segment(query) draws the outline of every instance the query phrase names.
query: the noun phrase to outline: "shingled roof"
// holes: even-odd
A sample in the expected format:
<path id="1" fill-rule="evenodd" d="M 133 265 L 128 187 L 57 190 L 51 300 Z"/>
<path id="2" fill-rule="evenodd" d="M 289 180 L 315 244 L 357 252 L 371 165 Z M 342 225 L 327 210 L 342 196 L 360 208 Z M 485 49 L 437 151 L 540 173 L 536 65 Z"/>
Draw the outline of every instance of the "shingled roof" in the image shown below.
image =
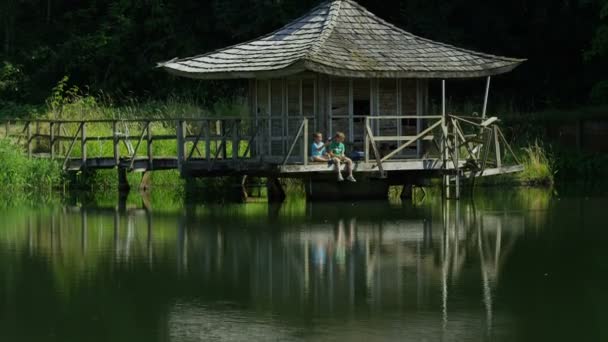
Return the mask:
<path id="1" fill-rule="evenodd" d="M 323 3 L 279 30 L 254 40 L 198 56 L 160 63 L 159 66 L 176 75 L 201 79 L 213 79 L 277 77 L 298 73 L 307 70 L 335 76 L 377 78 L 462 78 L 487 76 L 509 72 L 525 60 L 497 56 L 471 51 L 419 37 L 403 30 L 379 18 L 352 0 L 334 0 Z"/>

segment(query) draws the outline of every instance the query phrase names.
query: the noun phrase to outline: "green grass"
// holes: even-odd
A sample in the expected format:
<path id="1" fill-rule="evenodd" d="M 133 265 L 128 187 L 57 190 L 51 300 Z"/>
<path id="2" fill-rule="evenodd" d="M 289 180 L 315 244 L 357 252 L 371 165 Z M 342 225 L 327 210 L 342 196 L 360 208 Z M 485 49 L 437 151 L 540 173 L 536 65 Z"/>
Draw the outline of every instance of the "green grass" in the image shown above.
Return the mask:
<path id="1" fill-rule="evenodd" d="M 2 191 L 0 191 L 0 202 L 22 196 L 26 196 L 30 194 L 37 196 L 43 196 L 50 193 L 62 185 L 63 180 L 61 167 L 58 163 L 44 159 L 28 159 L 26 155 L 20 151 L 14 142 L 8 139 L 0 139 L 0 184 L 2 184 Z"/>
<path id="2" fill-rule="evenodd" d="M 524 184 L 533 185 L 541 185 L 550 186 L 554 184 L 555 171 L 553 166 L 554 162 L 543 147 L 537 142 L 521 150 L 524 152 L 520 157 L 525 170 L 517 176 Z"/>

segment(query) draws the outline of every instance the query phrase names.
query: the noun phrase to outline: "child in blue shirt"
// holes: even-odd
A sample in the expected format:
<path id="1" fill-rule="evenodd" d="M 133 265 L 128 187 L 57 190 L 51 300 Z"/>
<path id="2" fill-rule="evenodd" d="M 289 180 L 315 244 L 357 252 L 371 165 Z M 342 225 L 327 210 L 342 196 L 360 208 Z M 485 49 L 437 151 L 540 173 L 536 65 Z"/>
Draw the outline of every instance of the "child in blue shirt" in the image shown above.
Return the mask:
<path id="1" fill-rule="evenodd" d="M 323 142 L 323 137 L 322 133 L 314 133 L 312 137 L 313 137 L 313 142 L 311 146 L 311 158 L 310 158 L 312 162 L 328 162 L 329 160 L 327 155 L 326 146 L 329 144 Z"/>

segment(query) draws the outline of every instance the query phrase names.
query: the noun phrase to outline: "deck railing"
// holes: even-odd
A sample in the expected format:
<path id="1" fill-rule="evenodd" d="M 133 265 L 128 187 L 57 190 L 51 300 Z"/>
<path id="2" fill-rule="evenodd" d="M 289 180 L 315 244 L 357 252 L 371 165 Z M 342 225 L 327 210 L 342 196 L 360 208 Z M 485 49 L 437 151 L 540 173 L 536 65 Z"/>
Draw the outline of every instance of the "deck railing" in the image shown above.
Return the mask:
<path id="1" fill-rule="evenodd" d="M 4 136 L 13 138 L 24 147 L 29 157 L 41 157 L 60 160 L 65 169 L 79 170 L 87 166 L 89 159 L 103 160 L 103 168 L 121 167 L 133 170 L 144 166 L 146 170 L 154 169 L 155 159 L 172 159 L 179 169 L 187 162 L 206 162 L 209 168 L 220 162 L 264 161 L 284 166 L 289 164 L 309 165 L 309 135 L 311 127 L 316 127 L 314 120 L 300 117 L 286 118 L 288 125 L 280 128 L 280 136 L 272 135 L 274 127 L 268 119 L 225 117 L 208 117 L 206 118 L 106 120 L 0 120 L 0 127 L 4 127 Z M 484 119 L 478 117 L 457 115 L 433 116 L 366 116 L 364 123 L 364 161 L 375 165 L 381 175 L 385 174 L 384 167 L 387 162 L 409 159 L 431 159 L 441 161 L 444 169 L 456 170 L 457 174 L 483 174 L 487 168 L 502 168 L 505 154 L 510 154 L 515 161 L 519 162 L 498 125 L 499 121 L 495 117 Z M 382 127 L 387 127 L 386 122 L 399 123 L 405 120 L 423 121 L 423 128 L 415 135 L 383 133 Z M 405 153 L 407 149 L 424 143 L 424 155 L 417 154 L 413 156 Z M 387 150 L 384 146 L 391 142 L 393 147 Z"/>

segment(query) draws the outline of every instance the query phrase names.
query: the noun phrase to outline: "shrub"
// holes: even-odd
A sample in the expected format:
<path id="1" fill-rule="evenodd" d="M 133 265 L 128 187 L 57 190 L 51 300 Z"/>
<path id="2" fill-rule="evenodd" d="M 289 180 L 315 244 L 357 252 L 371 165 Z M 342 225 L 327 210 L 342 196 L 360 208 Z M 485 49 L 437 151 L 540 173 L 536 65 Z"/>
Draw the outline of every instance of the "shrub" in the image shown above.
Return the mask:
<path id="1" fill-rule="evenodd" d="M 554 181 L 554 163 L 552 159 L 545 150 L 543 146 L 536 141 L 534 144 L 522 149 L 523 151 L 522 162 L 524 166 L 524 170 L 520 175 L 521 180 L 526 184 L 537 185 L 552 185 Z"/>
<path id="2" fill-rule="evenodd" d="M 14 142 L 3 138 L 0 142 L 0 182 L 3 186 L 4 192 L 8 194 L 12 193 L 13 195 L 17 192 L 40 192 L 49 191 L 61 185 L 62 181 L 62 173 L 61 166 L 54 161 L 39 159 L 28 159 L 27 157 Z"/>

